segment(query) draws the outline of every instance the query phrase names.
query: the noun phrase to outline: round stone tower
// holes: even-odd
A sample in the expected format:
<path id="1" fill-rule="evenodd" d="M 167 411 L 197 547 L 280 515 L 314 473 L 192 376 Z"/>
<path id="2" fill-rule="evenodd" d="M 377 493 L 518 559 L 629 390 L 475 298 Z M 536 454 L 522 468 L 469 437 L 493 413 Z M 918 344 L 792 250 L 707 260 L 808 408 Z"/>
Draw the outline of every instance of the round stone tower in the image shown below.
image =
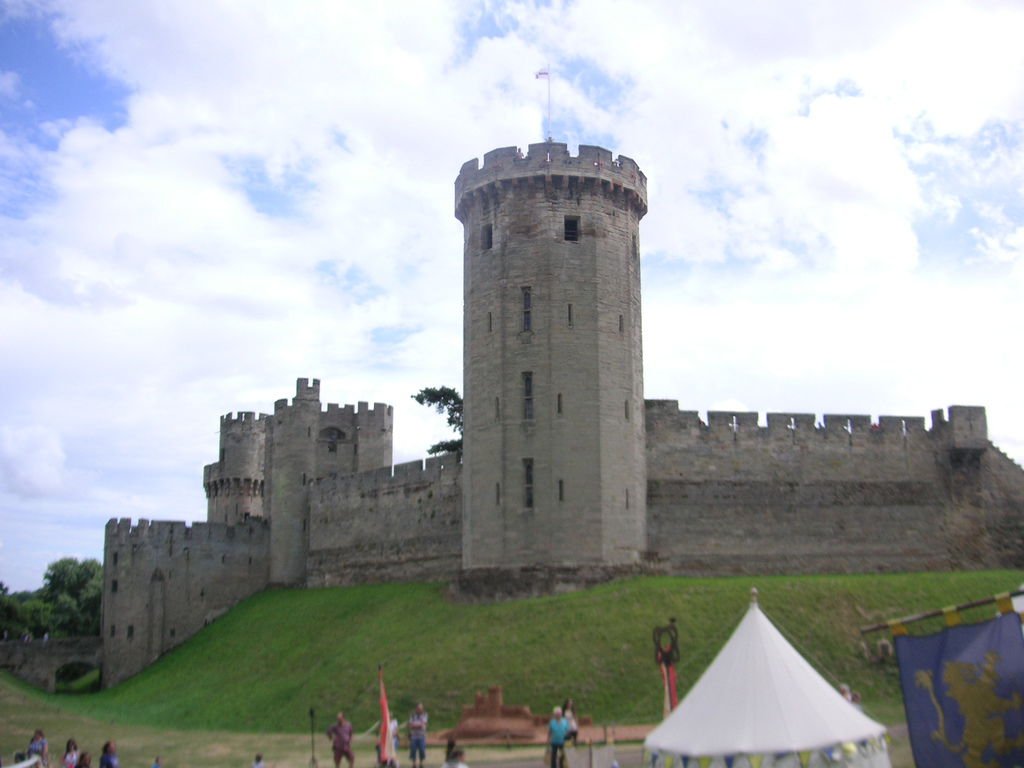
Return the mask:
<path id="1" fill-rule="evenodd" d="M 623 565 L 637 562 L 645 548 L 646 484 L 638 225 L 646 210 L 646 179 L 634 161 L 598 147 L 582 146 L 574 158 L 563 143 L 530 144 L 526 157 L 513 146 L 486 153 L 482 169 L 475 158 L 463 165 L 455 186 L 456 216 L 464 225 L 464 352 L 463 569 L 524 566 L 569 567 Z"/>
<path id="2" fill-rule="evenodd" d="M 208 500 L 208 522 L 236 525 L 251 517 L 263 517 L 264 463 L 265 441 L 267 419 L 265 415 L 252 412 L 240 412 L 235 416 L 229 413 L 220 418 L 220 450 L 219 461 L 204 467 L 204 487 Z"/>

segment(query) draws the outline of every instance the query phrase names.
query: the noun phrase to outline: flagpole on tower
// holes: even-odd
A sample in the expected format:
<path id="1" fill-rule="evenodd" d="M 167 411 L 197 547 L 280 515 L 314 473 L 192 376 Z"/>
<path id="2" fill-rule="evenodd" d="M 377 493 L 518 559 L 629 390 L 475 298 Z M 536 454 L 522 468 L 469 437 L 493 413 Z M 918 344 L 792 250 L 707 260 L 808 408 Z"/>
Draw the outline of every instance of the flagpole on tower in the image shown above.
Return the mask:
<path id="1" fill-rule="evenodd" d="M 535 79 L 540 79 L 542 78 L 547 80 L 547 110 L 545 132 L 544 140 L 550 143 L 553 139 L 551 129 L 551 88 L 550 65 L 536 72 Z"/>
<path id="2" fill-rule="evenodd" d="M 548 103 L 547 106 L 547 139 L 549 142 L 553 140 L 553 136 L 551 118 L 551 87 L 550 66 L 548 66 L 547 88 Z"/>

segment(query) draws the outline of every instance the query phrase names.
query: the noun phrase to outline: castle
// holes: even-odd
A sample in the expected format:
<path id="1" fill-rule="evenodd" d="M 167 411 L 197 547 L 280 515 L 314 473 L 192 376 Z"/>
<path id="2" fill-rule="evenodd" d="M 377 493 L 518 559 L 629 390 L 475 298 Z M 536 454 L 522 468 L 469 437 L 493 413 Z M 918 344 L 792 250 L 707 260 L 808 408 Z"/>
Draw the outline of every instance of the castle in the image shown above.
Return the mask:
<path id="1" fill-rule="evenodd" d="M 272 414 L 237 413 L 220 417 L 220 457 L 204 469 L 207 523 L 109 521 L 105 538 L 103 613 L 104 685 L 112 685 L 139 671 L 242 599 L 271 585 L 320 586 L 391 580 L 446 580 L 463 600 L 558 591 L 630 573 L 701 574 L 899 571 L 1024 566 L 1024 471 L 988 440 L 985 409 L 958 405 L 932 413 L 930 429 L 921 417 L 841 414 L 768 413 L 763 427 L 757 413 L 680 411 L 677 401 L 643 399 L 639 224 L 647 209 L 646 178 L 633 160 L 588 145 L 572 157 L 564 143 L 531 144 L 525 156 L 515 148 L 497 149 L 463 165 L 455 184 L 455 214 L 464 226 L 464 452 L 392 466 L 392 407 L 383 404 L 321 405 L 318 380 L 299 379 L 294 399 L 276 401 Z"/>

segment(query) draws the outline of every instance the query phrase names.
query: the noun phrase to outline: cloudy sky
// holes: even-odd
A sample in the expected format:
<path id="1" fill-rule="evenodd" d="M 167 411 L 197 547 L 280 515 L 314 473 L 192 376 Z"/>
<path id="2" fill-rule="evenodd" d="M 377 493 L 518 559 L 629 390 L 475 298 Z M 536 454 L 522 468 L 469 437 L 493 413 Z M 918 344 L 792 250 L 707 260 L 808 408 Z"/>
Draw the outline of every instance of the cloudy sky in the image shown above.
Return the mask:
<path id="1" fill-rule="evenodd" d="M 325 402 L 385 401 L 395 406 L 395 461 L 414 460 L 445 433 L 443 420 L 409 399 L 422 385 L 461 385 L 461 228 L 453 216 L 453 181 L 462 162 L 496 147 L 534 143 L 543 137 L 548 83 L 533 76 L 543 66 L 552 70 L 552 134 L 569 145 L 598 144 L 636 159 L 649 178 L 650 212 L 642 224 L 646 397 L 678 399 L 683 408 L 919 415 L 953 404 L 987 405 L 991 437 L 1018 462 L 1024 461 L 1020 299 L 1024 289 L 1024 5 L 1011 1 L 669 2 L 281 2 L 110 0 L 34 2 L 0 0 L 0 579 L 15 590 L 39 587 L 46 564 L 62 555 L 101 557 L 103 524 L 111 517 L 203 520 L 202 465 L 217 458 L 218 415 L 235 410 L 269 411 L 300 376 L 320 377 Z"/>

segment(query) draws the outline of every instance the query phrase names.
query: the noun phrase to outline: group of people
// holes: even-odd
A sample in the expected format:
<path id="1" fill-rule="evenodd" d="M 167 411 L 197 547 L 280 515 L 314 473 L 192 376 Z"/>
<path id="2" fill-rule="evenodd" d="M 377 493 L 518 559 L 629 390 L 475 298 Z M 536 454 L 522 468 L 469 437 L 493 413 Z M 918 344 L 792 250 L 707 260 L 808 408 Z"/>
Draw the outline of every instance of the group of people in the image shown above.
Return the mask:
<path id="1" fill-rule="evenodd" d="M 574 701 L 568 697 L 562 706 L 556 706 L 548 726 L 548 745 L 550 753 L 550 768 L 560 768 L 564 763 L 564 752 L 567 742 L 576 747 L 579 730 Z M 409 736 L 411 768 L 425 768 L 428 715 L 422 703 L 418 703 L 408 719 L 406 726 Z M 345 718 L 344 712 L 339 712 L 336 720 L 327 731 L 327 737 L 331 740 L 335 768 L 341 768 L 342 757 L 346 760 L 349 768 L 354 768 L 354 753 L 352 748 L 353 730 L 352 724 Z M 395 717 L 387 725 L 388 738 L 392 740 L 394 757 L 390 761 L 383 758 L 378 747 L 378 766 L 391 763 L 391 768 L 398 768 L 397 756 L 399 748 L 399 724 Z M 457 746 L 453 740 L 449 740 L 446 750 L 445 761 L 442 768 L 466 768 L 464 750 Z"/>
<path id="2" fill-rule="evenodd" d="M 38 758 L 43 768 L 49 768 L 50 756 L 48 741 L 42 729 L 37 729 L 34 733 L 25 752 L 15 757 L 25 759 Z M 88 752 L 80 750 L 75 739 L 67 739 L 65 751 L 61 759 L 61 768 L 92 768 L 92 755 Z M 119 768 L 119 760 L 117 754 L 115 741 L 108 741 L 103 745 L 99 761 L 98 768 Z M 154 768 L 159 768 L 159 756 L 155 761 Z"/>
<path id="3" fill-rule="evenodd" d="M 418 702 L 407 723 L 407 728 L 409 735 L 411 768 L 425 768 L 427 729 L 429 717 L 422 704 Z M 327 737 L 331 740 L 335 768 L 340 768 L 341 759 L 346 758 L 349 768 L 353 768 L 354 756 L 352 747 L 353 727 L 345 717 L 343 712 L 339 712 L 336 721 L 327 731 Z M 394 755 L 390 761 L 385 761 L 378 750 L 378 763 L 390 762 L 396 768 L 398 764 L 397 756 L 399 745 L 399 724 L 395 717 L 387 725 L 388 737 L 392 740 Z"/>
<path id="4" fill-rule="evenodd" d="M 564 746 L 570 742 L 575 746 L 578 734 L 578 728 L 573 700 L 569 698 L 561 707 L 555 707 L 548 728 L 548 738 L 551 756 L 551 768 L 559 768 L 560 760 L 564 760 Z M 429 718 L 422 703 L 417 703 L 406 724 L 409 737 L 411 768 L 425 768 L 427 732 Z M 331 741 L 335 768 L 339 768 L 343 757 L 350 768 L 354 767 L 353 726 L 340 711 L 336 721 L 327 731 L 327 736 Z M 37 757 L 43 768 L 49 768 L 50 756 L 48 742 L 42 729 L 36 729 L 25 753 L 17 756 L 19 760 Z M 74 738 L 68 740 L 59 768 L 92 768 L 92 755 L 80 750 Z M 449 739 L 442 768 L 467 768 L 464 762 L 464 751 Z M 115 741 L 108 741 L 103 745 L 97 768 L 120 768 Z M 393 741 L 394 755 L 392 768 L 398 768 L 399 724 L 393 717 L 388 726 L 388 735 Z M 264 768 L 263 754 L 257 754 L 252 768 Z M 162 768 L 160 757 L 156 757 L 152 768 Z"/>
<path id="5" fill-rule="evenodd" d="M 557 706 L 553 708 L 553 714 L 548 726 L 548 743 L 550 754 L 550 768 L 559 768 L 560 764 L 564 763 L 565 755 L 565 745 L 569 742 L 576 746 L 578 735 L 578 725 L 573 698 L 568 698 L 561 707 Z"/>
<path id="6" fill-rule="evenodd" d="M 18 639 L 24 643 L 30 643 L 34 640 L 33 635 L 29 632 L 24 632 Z M 2 635 L 2 640 L 7 643 L 10 639 L 8 630 L 4 629 Z M 44 643 L 49 641 L 49 632 L 45 632 L 42 638 Z"/>

